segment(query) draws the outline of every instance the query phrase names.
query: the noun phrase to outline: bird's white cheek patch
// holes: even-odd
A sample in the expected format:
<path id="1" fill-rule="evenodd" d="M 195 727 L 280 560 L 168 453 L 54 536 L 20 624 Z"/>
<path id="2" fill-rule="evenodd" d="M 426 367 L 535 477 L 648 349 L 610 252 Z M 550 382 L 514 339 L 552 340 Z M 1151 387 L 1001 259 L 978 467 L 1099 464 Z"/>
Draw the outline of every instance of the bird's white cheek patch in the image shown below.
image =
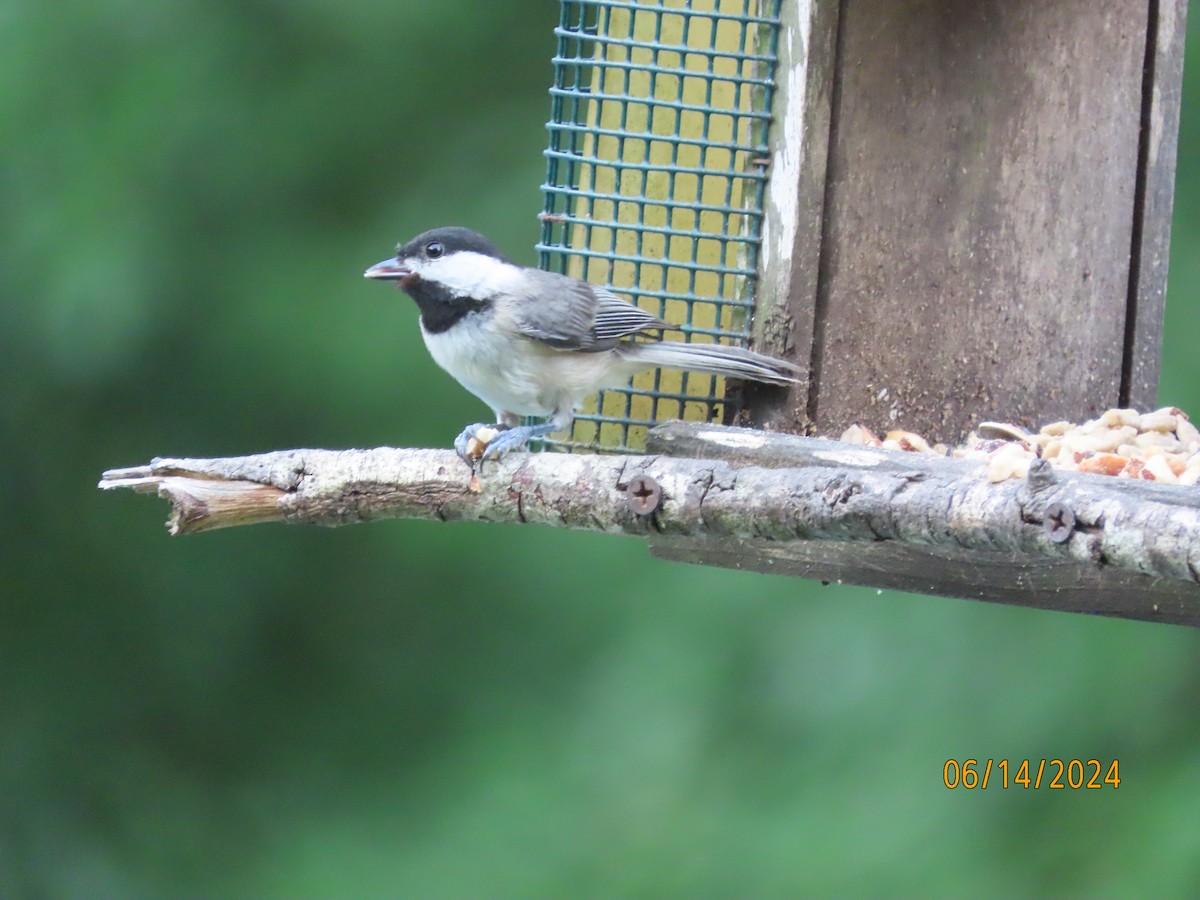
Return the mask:
<path id="1" fill-rule="evenodd" d="M 423 262 L 416 273 L 423 279 L 437 282 L 457 296 L 485 299 L 508 290 L 521 275 L 520 268 L 490 256 L 470 251 L 458 251 L 437 259 Z"/>

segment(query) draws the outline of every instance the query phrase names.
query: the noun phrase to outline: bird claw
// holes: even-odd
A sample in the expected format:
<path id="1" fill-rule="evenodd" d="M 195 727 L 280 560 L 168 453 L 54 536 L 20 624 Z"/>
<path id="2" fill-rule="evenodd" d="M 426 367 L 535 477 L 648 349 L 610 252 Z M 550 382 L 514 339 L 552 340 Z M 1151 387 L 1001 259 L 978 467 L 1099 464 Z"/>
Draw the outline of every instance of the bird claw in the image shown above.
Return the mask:
<path id="1" fill-rule="evenodd" d="M 474 473 L 476 464 L 484 458 L 484 453 L 490 442 L 500 433 L 500 426 L 476 423 L 466 427 L 454 440 L 454 448 L 462 460 L 469 465 Z"/>
<path id="2" fill-rule="evenodd" d="M 481 460 L 499 460 L 502 455 L 522 447 L 537 433 L 537 426 L 517 426 L 499 432 L 486 443 L 481 455 Z"/>
<path id="3" fill-rule="evenodd" d="M 476 466 L 486 460 L 498 461 L 503 455 L 522 447 L 534 438 L 543 437 L 554 430 L 554 425 L 548 423 L 540 425 L 524 425 L 509 427 L 500 424 L 490 425 L 477 423 L 467 427 L 454 441 L 454 446 L 457 453 L 471 468 L 474 474 Z"/>

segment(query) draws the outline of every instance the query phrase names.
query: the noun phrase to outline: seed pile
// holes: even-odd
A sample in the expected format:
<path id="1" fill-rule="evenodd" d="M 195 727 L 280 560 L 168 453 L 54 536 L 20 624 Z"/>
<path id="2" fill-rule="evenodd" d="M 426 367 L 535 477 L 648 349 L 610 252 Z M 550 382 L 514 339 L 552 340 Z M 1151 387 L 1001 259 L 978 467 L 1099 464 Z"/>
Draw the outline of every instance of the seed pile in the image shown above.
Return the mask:
<path id="1" fill-rule="evenodd" d="M 1200 430 L 1190 423 L 1188 416 L 1176 407 L 1166 407 L 1143 414 L 1131 409 L 1110 409 L 1099 417 L 1079 425 L 1064 421 L 1048 424 L 1034 434 L 1014 425 L 990 422 L 981 423 L 962 445 L 951 449 L 941 444 L 931 446 L 920 436 L 906 431 L 891 431 L 882 439 L 866 428 L 855 424 L 845 431 L 840 440 L 855 444 L 986 461 L 985 477 L 992 482 L 1026 477 L 1031 462 L 1039 457 L 1047 460 L 1056 468 L 1191 486 L 1200 480 Z"/>

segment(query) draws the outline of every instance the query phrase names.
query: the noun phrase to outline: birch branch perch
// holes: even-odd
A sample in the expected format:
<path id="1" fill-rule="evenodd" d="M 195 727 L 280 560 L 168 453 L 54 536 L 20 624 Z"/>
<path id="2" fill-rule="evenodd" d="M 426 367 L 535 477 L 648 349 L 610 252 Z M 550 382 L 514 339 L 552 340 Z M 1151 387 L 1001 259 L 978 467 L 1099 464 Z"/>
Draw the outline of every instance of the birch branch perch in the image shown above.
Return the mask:
<path id="1" fill-rule="evenodd" d="M 716 550 L 722 543 L 784 550 L 790 544 L 835 544 L 852 554 L 883 543 L 917 549 L 921 555 L 1001 554 L 1016 569 L 1026 560 L 1070 562 L 1093 572 L 1137 573 L 1149 587 L 1166 583 L 1200 598 L 1200 495 L 1193 489 L 1053 470 L 1036 463 L 1027 479 L 988 484 L 981 463 L 852 446 L 829 441 L 672 422 L 653 430 L 650 447 L 664 452 L 633 456 L 538 453 L 513 455 L 474 478 L 451 451 L 381 448 L 370 450 L 294 450 L 223 459 L 156 459 L 146 466 L 107 471 L 99 486 L 156 493 L 171 503 L 170 532 L 180 534 L 272 521 L 335 526 L 394 517 L 536 524 L 665 539 L 699 539 Z M 987 590 L 949 592 L 988 598 Z M 1146 604 L 1146 619 L 1160 611 Z"/>

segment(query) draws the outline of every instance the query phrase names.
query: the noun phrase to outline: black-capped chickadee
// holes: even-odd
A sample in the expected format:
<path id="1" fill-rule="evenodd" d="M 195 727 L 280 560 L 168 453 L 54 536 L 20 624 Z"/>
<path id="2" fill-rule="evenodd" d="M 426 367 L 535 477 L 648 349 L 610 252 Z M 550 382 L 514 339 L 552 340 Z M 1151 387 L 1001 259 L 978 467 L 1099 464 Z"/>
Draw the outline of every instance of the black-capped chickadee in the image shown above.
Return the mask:
<path id="1" fill-rule="evenodd" d="M 396 256 L 366 269 L 365 278 L 394 281 L 415 300 L 420 310 L 420 327 L 426 345 L 434 360 L 468 390 L 494 410 L 498 432 L 487 442 L 480 459 L 495 459 L 535 438 L 570 428 L 577 406 L 597 390 L 624 385 L 632 375 L 649 368 L 664 367 L 783 385 L 794 383 L 801 371 L 793 364 L 732 346 L 646 339 L 646 333 L 678 329 L 603 288 L 563 275 L 511 263 L 481 234 L 459 226 L 428 230 L 397 248 Z M 455 440 L 456 451 L 470 464 L 469 446 L 484 425 L 474 423 Z M 545 424 L 520 426 L 522 416 L 546 417 Z"/>

